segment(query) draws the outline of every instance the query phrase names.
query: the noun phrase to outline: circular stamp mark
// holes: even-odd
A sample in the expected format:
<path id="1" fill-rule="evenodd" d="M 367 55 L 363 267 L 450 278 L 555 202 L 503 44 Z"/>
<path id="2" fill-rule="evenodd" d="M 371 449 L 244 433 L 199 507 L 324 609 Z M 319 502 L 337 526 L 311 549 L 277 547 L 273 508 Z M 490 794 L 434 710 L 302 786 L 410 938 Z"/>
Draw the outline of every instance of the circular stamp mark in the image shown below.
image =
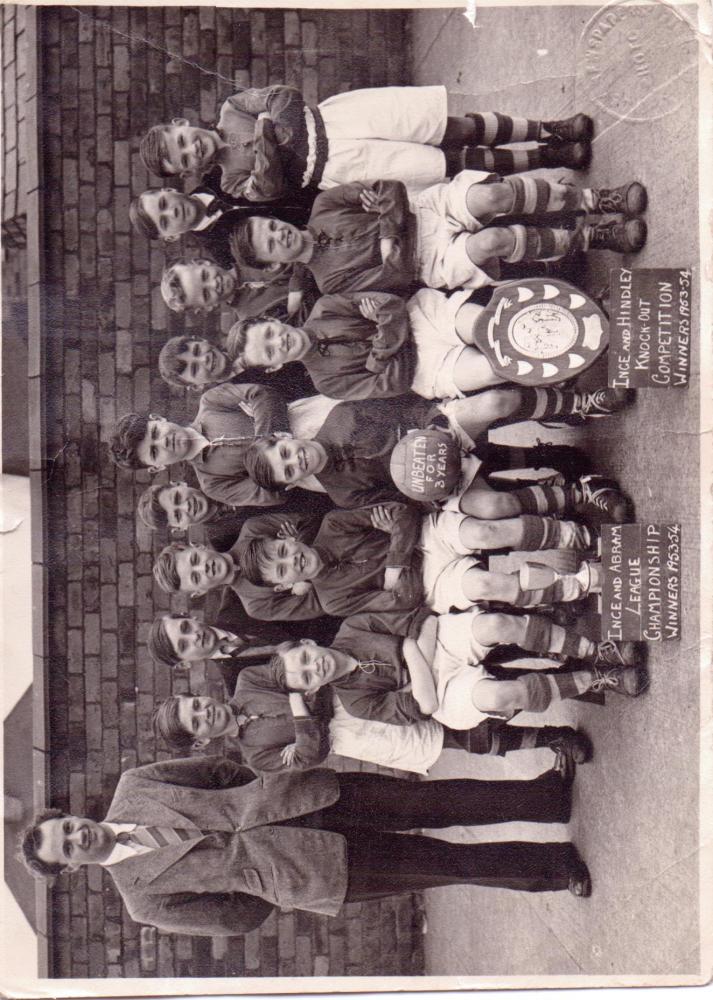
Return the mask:
<path id="1" fill-rule="evenodd" d="M 593 104 L 617 119 L 633 123 L 650 122 L 674 113 L 685 98 L 682 76 L 696 68 L 697 46 L 694 28 L 683 17 L 661 0 L 650 3 L 641 3 L 637 0 L 623 0 L 606 5 L 592 17 L 583 30 L 577 45 L 577 105 Z"/>

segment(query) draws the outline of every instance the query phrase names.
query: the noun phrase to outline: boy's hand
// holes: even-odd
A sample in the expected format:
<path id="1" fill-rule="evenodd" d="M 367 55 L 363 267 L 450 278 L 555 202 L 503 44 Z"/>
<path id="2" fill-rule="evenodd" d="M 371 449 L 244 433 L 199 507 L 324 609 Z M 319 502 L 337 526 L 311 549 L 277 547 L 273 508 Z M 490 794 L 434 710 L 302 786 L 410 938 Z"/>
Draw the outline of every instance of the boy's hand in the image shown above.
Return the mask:
<path id="1" fill-rule="evenodd" d="M 297 751 L 296 743 L 290 743 L 282 749 L 280 754 L 283 764 L 287 767 L 292 766 Z"/>
<path id="2" fill-rule="evenodd" d="M 402 567 L 387 567 L 384 576 L 384 585 L 383 589 L 387 591 L 391 591 L 395 589 L 402 573 Z"/>
<path id="3" fill-rule="evenodd" d="M 368 297 L 360 299 L 358 307 L 362 316 L 368 320 L 375 322 L 377 321 L 378 310 L 378 306 L 375 300 Z"/>
<path id="4" fill-rule="evenodd" d="M 302 692 L 290 692 L 288 698 L 291 711 L 293 716 L 302 718 L 309 717 L 310 713 L 303 696 Z"/>
<path id="5" fill-rule="evenodd" d="M 286 520 L 281 523 L 277 532 L 277 537 L 283 539 L 292 538 L 296 539 L 298 536 L 298 530 L 294 523 Z"/>
<path id="6" fill-rule="evenodd" d="M 389 261 L 394 264 L 398 263 L 400 256 L 400 247 L 397 239 L 390 237 L 380 238 L 380 251 L 383 264 Z"/>
<path id="7" fill-rule="evenodd" d="M 360 194 L 360 199 L 363 211 L 375 213 L 379 211 L 378 204 L 378 197 L 372 190 L 364 189 Z"/>
<path id="8" fill-rule="evenodd" d="M 287 313 L 289 318 L 297 313 L 302 303 L 303 295 L 303 291 L 289 291 L 287 299 Z"/>
<path id="9" fill-rule="evenodd" d="M 393 530 L 394 522 L 394 517 L 393 512 L 389 507 L 382 505 L 378 505 L 373 508 L 371 512 L 371 523 L 375 528 L 384 532 L 389 533 Z"/>

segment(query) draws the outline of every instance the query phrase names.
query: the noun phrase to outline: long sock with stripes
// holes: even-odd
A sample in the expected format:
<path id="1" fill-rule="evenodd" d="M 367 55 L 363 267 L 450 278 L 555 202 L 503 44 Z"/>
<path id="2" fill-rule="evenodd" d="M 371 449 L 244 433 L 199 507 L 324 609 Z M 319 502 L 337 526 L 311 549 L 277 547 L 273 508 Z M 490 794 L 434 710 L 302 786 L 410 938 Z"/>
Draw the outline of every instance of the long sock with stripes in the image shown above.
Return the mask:
<path id="1" fill-rule="evenodd" d="M 513 237 L 513 251 L 504 260 L 509 263 L 516 263 L 520 261 L 547 260 L 555 259 L 566 255 L 572 247 L 577 236 L 576 231 L 545 226 L 527 226 L 518 224 L 506 227 Z"/>
<path id="2" fill-rule="evenodd" d="M 521 518 L 523 529 L 523 538 L 520 547 L 523 551 L 534 551 L 559 548 L 584 550 L 590 546 L 591 538 L 586 527 L 575 522 L 561 520 L 529 514 L 523 514 Z"/>
<path id="3" fill-rule="evenodd" d="M 502 177 L 516 173 L 537 169 L 546 165 L 544 161 L 539 147 L 525 149 L 505 148 L 492 148 L 485 146 L 468 146 L 463 150 L 460 169 L 479 170 L 497 174 Z"/>
<path id="4" fill-rule="evenodd" d="M 538 178 L 517 176 L 504 178 L 503 184 L 511 189 L 513 201 L 511 209 L 502 215 L 519 216 L 538 215 L 554 212 L 576 212 L 583 204 L 582 192 L 573 187 L 567 187 L 564 191 L 560 190 L 556 191 L 548 181 Z"/>
<path id="5" fill-rule="evenodd" d="M 520 117 L 514 117 L 495 112 L 482 112 L 480 113 L 466 113 L 466 117 L 472 120 L 474 128 L 474 136 L 470 144 L 474 146 L 498 146 L 516 142 L 535 141 L 541 136 L 541 122 Z"/>

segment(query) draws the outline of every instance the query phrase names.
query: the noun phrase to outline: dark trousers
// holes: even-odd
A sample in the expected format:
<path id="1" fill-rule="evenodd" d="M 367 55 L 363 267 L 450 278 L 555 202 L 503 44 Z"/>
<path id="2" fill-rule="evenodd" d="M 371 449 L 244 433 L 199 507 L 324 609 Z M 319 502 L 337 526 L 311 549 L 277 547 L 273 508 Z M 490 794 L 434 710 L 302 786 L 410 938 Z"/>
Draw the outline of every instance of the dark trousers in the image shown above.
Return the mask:
<path id="1" fill-rule="evenodd" d="M 338 774 L 339 800 L 325 809 L 283 822 L 290 826 L 309 826 L 342 834 L 347 839 L 347 903 L 447 885 L 486 885 L 529 892 L 542 892 L 568 888 L 570 876 L 581 872 L 583 864 L 573 844 L 550 843 L 538 844 L 516 841 L 493 844 L 451 844 L 443 840 L 390 831 L 505 822 L 520 819 L 549 823 L 569 820 L 571 786 L 552 770 L 531 781 L 473 781 L 461 778 L 450 781 L 408 781 L 379 774 Z"/>
<path id="2" fill-rule="evenodd" d="M 340 789 L 339 800 L 321 812 L 321 824 L 324 829 L 345 830 L 403 831 L 421 828 L 441 828 L 456 825 L 472 825 L 491 824 L 517 820 L 541 822 L 567 822 L 570 816 L 571 786 L 554 771 L 549 771 L 535 779 L 522 781 L 493 781 L 462 779 L 422 782 L 413 782 L 376 774 L 358 773 L 341 773 L 337 775 Z"/>
<path id="3" fill-rule="evenodd" d="M 575 847 L 570 843 L 507 842 L 476 844 L 456 844 L 416 835 L 364 831 L 360 833 L 347 833 L 348 884 L 345 902 L 354 902 L 455 884 L 490 886 L 529 892 L 567 890 L 570 877 L 580 872 L 583 866 Z"/>
<path id="4" fill-rule="evenodd" d="M 432 838 L 389 832 L 424 827 L 434 828 L 504 822 L 510 820 L 567 821 L 570 809 L 570 787 L 552 770 L 532 781 L 481 781 L 461 779 L 429 782 L 410 782 L 375 774 L 337 774 L 341 798 L 318 815 L 321 828 L 341 833 L 347 838 L 348 887 L 345 901 L 356 901 L 454 884 L 466 884 L 501 887 L 525 891 L 566 890 L 569 878 L 581 868 L 581 861 L 573 844 L 513 842 L 467 845 L 453 844 Z"/>

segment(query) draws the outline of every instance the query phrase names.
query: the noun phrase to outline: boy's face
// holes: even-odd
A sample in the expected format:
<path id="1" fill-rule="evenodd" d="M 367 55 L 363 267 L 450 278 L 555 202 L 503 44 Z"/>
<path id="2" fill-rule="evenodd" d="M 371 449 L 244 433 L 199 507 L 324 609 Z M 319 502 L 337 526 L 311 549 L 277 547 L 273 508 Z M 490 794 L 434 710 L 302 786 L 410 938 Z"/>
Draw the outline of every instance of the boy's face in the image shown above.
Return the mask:
<path id="1" fill-rule="evenodd" d="M 181 618 L 164 618 L 163 626 L 176 656 L 183 661 L 195 661 L 212 658 L 215 653 L 219 651 L 221 637 L 216 630 L 195 618 L 185 617 Z"/>
<path id="2" fill-rule="evenodd" d="M 177 355 L 177 360 L 183 363 L 184 367 L 179 373 L 181 378 L 187 385 L 199 387 L 218 379 L 223 375 L 227 366 L 227 357 L 223 352 L 208 341 L 203 339 L 196 339 L 188 342 L 183 351 Z"/>
<path id="3" fill-rule="evenodd" d="M 148 468 L 162 469 L 169 465 L 188 459 L 195 449 L 196 433 L 194 429 L 189 427 L 184 427 L 159 416 L 151 416 L 148 422 L 145 435 L 137 449 L 137 455 L 140 462 Z"/>
<path id="4" fill-rule="evenodd" d="M 191 695 L 179 695 L 178 718 L 183 730 L 193 736 L 200 746 L 211 740 L 219 738 L 233 727 L 234 718 L 228 706 L 218 700 L 208 697 L 199 697 Z"/>
<path id="5" fill-rule="evenodd" d="M 189 195 L 170 188 L 145 191 L 140 197 L 140 205 L 154 224 L 160 237 L 166 241 L 173 241 L 182 234 L 190 231 L 205 217 L 205 209 L 202 203 Z"/>
<path id="6" fill-rule="evenodd" d="M 73 867 L 94 863 L 101 863 L 108 857 L 115 844 L 114 834 L 110 828 L 85 817 L 67 816 L 45 820 L 40 826 L 41 836 L 40 844 L 37 854 L 38 858 L 48 864 L 60 864 Z"/>
<path id="7" fill-rule="evenodd" d="M 172 297 L 182 309 L 207 312 L 215 308 L 222 302 L 227 302 L 232 298 L 235 288 L 235 275 L 231 272 L 206 259 L 185 264 L 175 264 L 172 269 L 176 287 L 172 291 Z"/>
<path id="8" fill-rule="evenodd" d="M 158 494 L 158 504 L 165 511 L 169 527 L 180 529 L 184 529 L 191 525 L 202 523 L 211 512 L 211 505 L 209 500 L 202 492 L 183 483 L 166 485 Z"/>
<path id="9" fill-rule="evenodd" d="M 163 168 L 166 175 L 182 175 L 205 172 L 211 164 L 217 150 L 217 137 L 214 132 L 190 125 L 186 119 L 174 119 L 171 125 L 164 128 L 163 135 L 166 156 L 163 162 Z"/>
<path id="10" fill-rule="evenodd" d="M 196 595 L 201 595 L 229 581 L 233 575 L 233 563 L 229 555 L 217 551 L 207 546 L 200 545 L 190 547 L 176 553 L 175 560 L 176 571 L 179 578 L 181 592 Z"/>
<path id="11" fill-rule="evenodd" d="M 286 652 L 281 652 L 281 656 L 285 665 L 285 676 L 287 685 L 290 689 L 307 693 L 313 693 L 333 679 L 336 672 L 336 662 L 329 648 L 319 646 L 311 640 L 303 640 L 303 642 Z"/>
<path id="12" fill-rule="evenodd" d="M 305 331 L 272 319 L 252 325 L 247 332 L 245 347 L 242 357 L 246 367 L 262 367 L 271 372 L 290 362 L 299 360 L 308 352 L 311 340 Z"/>
<path id="13" fill-rule="evenodd" d="M 322 561 L 317 551 L 309 546 L 293 538 L 271 539 L 264 544 L 263 549 L 265 563 L 262 568 L 262 574 L 265 582 L 280 590 L 288 589 L 295 583 L 314 580 L 322 570 Z"/>
<path id="14" fill-rule="evenodd" d="M 263 263 L 287 263 L 297 260 L 304 248 L 304 237 L 302 231 L 289 223 L 272 218 L 260 217 L 252 217 L 249 222 L 249 233 L 251 246 L 256 257 Z"/>
<path id="15" fill-rule="evenodd" d="M 266 460 L 270 465 L 275 482 L 279 485 L 286 486 L 294 484 L 318 471 L 321 461 L 321 454 L 312 441 L 287 437 L 279 439 L 264 449 L 263 453 Z"/>

